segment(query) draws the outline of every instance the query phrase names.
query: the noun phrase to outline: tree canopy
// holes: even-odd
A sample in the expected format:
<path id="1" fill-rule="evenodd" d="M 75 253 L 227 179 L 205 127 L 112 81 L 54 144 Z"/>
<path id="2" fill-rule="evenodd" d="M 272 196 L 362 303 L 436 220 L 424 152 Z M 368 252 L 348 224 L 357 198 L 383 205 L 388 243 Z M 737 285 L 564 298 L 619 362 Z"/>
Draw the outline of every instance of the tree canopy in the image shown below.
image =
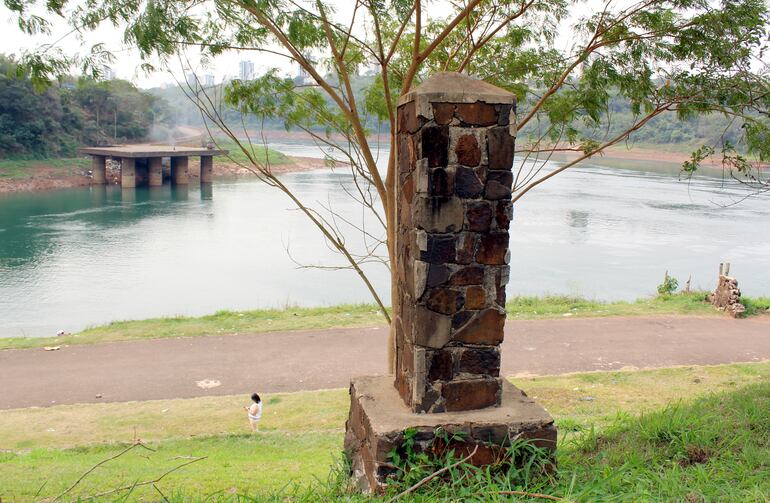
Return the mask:
<path id="1" fill-rule="evenodd" d="M 74 156 L 78 147 L 89 144 L 142 139 L 149 135 L 154 121 L 162 124 L 165 115 L 163 102 L 148 93 L 139 90 L 129 82 L 119 80 L 99 82 L 89 78 L 75 79 L 67 76 L 56 86 L 37 90 L 26 72 L 11 58 L 0 56 L 0 154 L 4 157 L 31 158 Z"/>

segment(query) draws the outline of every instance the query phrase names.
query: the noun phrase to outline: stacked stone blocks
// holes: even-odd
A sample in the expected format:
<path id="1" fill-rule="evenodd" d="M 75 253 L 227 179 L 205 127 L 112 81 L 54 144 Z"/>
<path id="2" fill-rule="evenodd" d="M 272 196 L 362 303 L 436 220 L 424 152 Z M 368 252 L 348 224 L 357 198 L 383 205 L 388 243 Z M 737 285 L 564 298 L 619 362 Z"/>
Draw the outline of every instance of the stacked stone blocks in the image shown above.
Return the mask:
<path id="1" fill-rule="evenodd" d="M 395 379 L 391 376 L 355 378 L 350 384 L 351 407 L 346 427 L 345 450 L 350 460 L 352 477 L 363 491 L 382 492 L 391 477 L 398 477 L 399 471 L 390 453 L 404 454 L 408 430 L 412 450 L 431 456 L 448 447 L 461 457 L 476 452 L 469 461 L 478 466 L 514 463 L 507 448 L 517 439 L 528 439 L 547 449 L 555 449 L 557 432 L 550 414 L 500 376 L 500 351 L 505 319 L 505 286 L 510 275 L 508 251 L 515 128 L 513 94 L 462 74 L 448 72 L 434 75 L 398 101 L 396 143 L 398 168 L 396 221 L 396 268 L 399 293 L 394 321 L 396 358 Z M 450 446 L 442 432 L 452 433 Z"/>
<path id="2" fill-rule="evenodd" d="M 399 181 L 397 261 L 399 287 L 402 292 L 396 326 L 396 387 L 405 403 L 415 412 L 441 412 L 479 409 L 500 404 L 502 381 L 499 376 L 500 353 L 505 317 L 505 287 L 510 275 L 508 243 L 508 230 L 512 214 L 511 193 L 514 144 L 511 121 L 515 111 L 512 95 L 500 95 L 499 102 L 478 101 L 466 103 L 408 101 L 398 107 L 398 153 Z"/>

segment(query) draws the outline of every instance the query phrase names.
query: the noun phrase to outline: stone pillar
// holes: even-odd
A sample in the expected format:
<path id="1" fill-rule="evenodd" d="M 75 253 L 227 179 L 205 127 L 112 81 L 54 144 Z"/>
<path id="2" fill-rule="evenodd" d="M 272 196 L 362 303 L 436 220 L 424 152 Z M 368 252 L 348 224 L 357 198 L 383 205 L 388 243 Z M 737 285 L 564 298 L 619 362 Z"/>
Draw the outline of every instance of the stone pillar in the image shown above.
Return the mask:
<path id="1" fill-rule="evenodd" d="M 509 461 L 506 446 L 515 439 L 530 439 L 538 446 L 555 450 L 556 430 L 549 413 L 500 376 L 501 350 L 505 320 L 505 288 L 510 276 L 509 225 L 512 215 L 511 192 L 515 133 L 515 97 L 509 92 L 459 73 L 447 72 L 436 74 L 399 100 L 396 141 L 398 170 L 396 243 L 399 298 L 394 320 L 396 339 L 395 377 L 354 379 L 350 384 L 351 406 L 346 428 L 345 449 L 350 458 L 352 474 L 364 491 L 381 491 L 399 469 L 390 462 L 389 453 L 401 445 L 406 429 L 416 429 L 414 449 L 430 452 L 437 430 L 459 433 L 462 440 L 453 440 L 451 446 L 460 457 L 479 449 L 469 461 L 477 466 Z"/>
<path id="2" fill-rule="evenodd" d="M 213 183 L 213 156 L 201 156 L 200 161 L 200 183 Z"/>
<path id="3" fill-rule="evenodd" d="M 173 184 L 178 185 L 186 185 L 189 183 L 188 176 L 188 157 L 185 156 L 181 157 L 170 157 L 171 169 L 171 179 Z"/>
<path id="4" fill-rule="evenodd" d="M 92 184 L 106 184 L 106 158 L 103 156 L 99 156 L 95 155 L 91 157 Z"/>
<path id="5" fill-rule="evenodd" d="M 121 188 L 132 188 L 136 187 L 136 164 L 134 158 L 121 158 Z"/>
<path id="6" fill-rule="evenodd" d="M 514 97 L 511 93 L 458 74 L 439 74 L 400 100 L 398 110 L 398 146 L 399 192 L 397 222 L 397 265 L 401 302 L 396 327 L 396 386 L 404 402 L 415 412 L 440 412 L 478 409 L 501 404 L 502 380 L 499 375 L 500 351 L 505 320 L 505 288 L 509 275 L 508 229 L 512 211 L 511 192 L 515 126 L 511 126 L 511 117 L 514 113 Z M 438 80 L 447 81 L 445 86 L 430 86 Z"/>
<path id="7" fill-rule="evenodd" d="M 162 160 L 160 157 L 148 158 L 148 178 L 149 186 L 161 186 L 163 182 L 162 173 Z"/>

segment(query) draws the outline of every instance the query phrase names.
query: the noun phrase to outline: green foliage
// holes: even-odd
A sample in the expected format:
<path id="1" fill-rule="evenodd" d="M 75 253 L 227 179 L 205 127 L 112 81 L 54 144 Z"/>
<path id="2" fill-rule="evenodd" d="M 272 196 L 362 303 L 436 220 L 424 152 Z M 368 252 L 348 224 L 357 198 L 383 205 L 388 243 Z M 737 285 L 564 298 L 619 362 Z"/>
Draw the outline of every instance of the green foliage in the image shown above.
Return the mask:
<path id="1" fill-rule="evenodd" d="M 553 462 L 550 452 L 536 446 L 530 440 L 516 440 L 501 450 L 501 454 L 494 464 L 480 468 L 463 461 L 472 451 L 462 434 L 439 428 L 434 432 L 435 437 L 426 445 L 416 440 L 418 429 L 412 428 L 405 430 L 403 443 L 388 456 L 397 470 L 388 483 L 388 495 L 397 495 L 436 473 L 440 474 L 421 486 L 419 492 L 422 498 L 428 497 L 437 500 L 453 499 L 472 500 L 485 492 L 485 488 L 494 487 L 507 488 L 524 487 L 537 484 L 548 479 Z M 497 448 L 501 446 L 490 445 L 481 447 Z"/>
<path id="2" fill-rule="evenodd" d="M 669 296 L 675 293 L 679 285 L 678 279 L 670 276 L 667 271 L 664 276 L 664 280 L 661 284 L 657 286 L 657 291 L 659 295 L 665 296 Z"/>
<path id="3" fill-rule="evenodd" d="M 741 296 L 741 303 L 746 307 L 745 316 L 751 316 L 753 315 L 770 313 L 770 297 L 751 297 Z"/>
<path id="4" fill-rule="evenodd" d="M 0 156 L 7 158 L 42 158 L 74 156 L 78 147 L 88 144 L 129 141 L 142 139 L 150 134 L 150 129 L 154 121 L 163 122 L 163 102 L 144 92 L 127 82 L 119 80 L 100 82 L 84 78 L 77 81 L 66 79 L 57 86 L 38 90 L 29 75 L 12 59 L 0 55 Z"/>

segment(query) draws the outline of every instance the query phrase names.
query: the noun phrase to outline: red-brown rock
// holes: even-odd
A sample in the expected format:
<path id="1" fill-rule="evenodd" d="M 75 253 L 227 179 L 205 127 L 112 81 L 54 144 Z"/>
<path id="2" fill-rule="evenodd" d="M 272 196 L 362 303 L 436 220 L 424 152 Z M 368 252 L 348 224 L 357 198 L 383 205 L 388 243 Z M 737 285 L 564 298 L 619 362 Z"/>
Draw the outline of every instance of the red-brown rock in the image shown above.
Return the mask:
<path id="1" fill-rule="evenodd" d="M 426 306 L 433 311 L 443 314 L 453 314 L 462 308 L 463 301 L 463 297 L 460 291 L 448 288 L 440 287 L 432 289 L 428 294 L 426 301 Z"/>
<path id="2" fill-rule="evenodd" d="M 493 406 L 499 404 L 501 384 L 497 379 L 482 379 L 484 380 L 453 381 L 444 384 L 442 388 L 442 394 L 446 401 L 446 410 L 449 412 L 454 411 L 473 410 Z"/>
<path id="3" fill-rule="evenodd" d="M 496 345 L 502 342 L 505 317 L 504 311 L 493 308 L 489 308 L 477 313 L 472 319 L 459 329 L 454 332 L 453 340 L 470 344 L 489 345 Z"/>
<path id="4" fill-rule="evenodd" d="M 508 230 L 510 225 L 510 221 L 512 216 L 512 205 L 511 201 L 501 200 L 496 205 L 495 220 L 496 218 L 497 227 L 502 230 Z"/>
<path id="5" fill-rule="evenodd" d="M 482 284 L 484 276 L 484 267 L 470 266 L 458 270 L 458 271 L 451 275 L 449 280 L 450 284 L 455 286 L 478 285 Z"/>
<path id="6" fill-rule="evenodd" d="M 473 233 L 460 233 L 456 239 L 456 262 L 459 264 L 469 264 L 473 261 L 477 248 L 477 235 Z"/>
<path id="7" fill-rule="evenodd" d="M 466 134 L 459 138 L 455 147 L 455 151 L 458 163 L 470 167 L 475 167 L 479 165 L 481 158 L 481 151 L 476 136 L 472 134 Z"/>
<path id="8" fill-rule="evenodd" d="M 483 309 L 486 305 L 486 294 L 484 289 L 480 286 L 471 286 L 467 288 L 465 295 L 465 308 L 474 310 Z"/>
<path id="9" fill-rule="evenodd" d="M 489 126 L 497 123 L 497 113 L 494 106 L 480 101 L 474 103 L 456 104 L 456 113 L 458 117 L 463 123 L 474 126 Z"/>
<path id="10" fill-rule="evenodd" d="M 414 176 L 409 174 L 402 185 L 401 191 L 403 196 L 404 201 L 411 205 L 414 195 Z"/>
<path id="11" fill-rule="evenodd" d="M 447 125 L 453 120 L 455 106 L 451 103 L 432 103 L 434 119 L 437 124 L 443 125 Z"/>
<path id="12" fill-rule="evenodd" d="M 509 236 L 507 232 L 493 233 L 480 236 L 480 241 L 478 250 L 476 254 L 476 261 L 481 264 L 496 265 L 504 265 L 509 243 Z"/>
<path id="13" fill-rule="evenodd" d="M 414 102 L 410 102 L 399 107 L 397 111 L 398 117 L 398 132 L 401 133 L 407 132 L 411 134 L 417 131 L 422 125 L 423 119 L 417 116 L 416 111 L 416 106 Z"/>
<path id="14" fill-rule="evenodd" d="M 484 201 L 467 202 L 466 209 L 467 230 L 481 232 L 485 232 L 489 231 L 492 218 L 492 208 L 488 202 Z"/>

